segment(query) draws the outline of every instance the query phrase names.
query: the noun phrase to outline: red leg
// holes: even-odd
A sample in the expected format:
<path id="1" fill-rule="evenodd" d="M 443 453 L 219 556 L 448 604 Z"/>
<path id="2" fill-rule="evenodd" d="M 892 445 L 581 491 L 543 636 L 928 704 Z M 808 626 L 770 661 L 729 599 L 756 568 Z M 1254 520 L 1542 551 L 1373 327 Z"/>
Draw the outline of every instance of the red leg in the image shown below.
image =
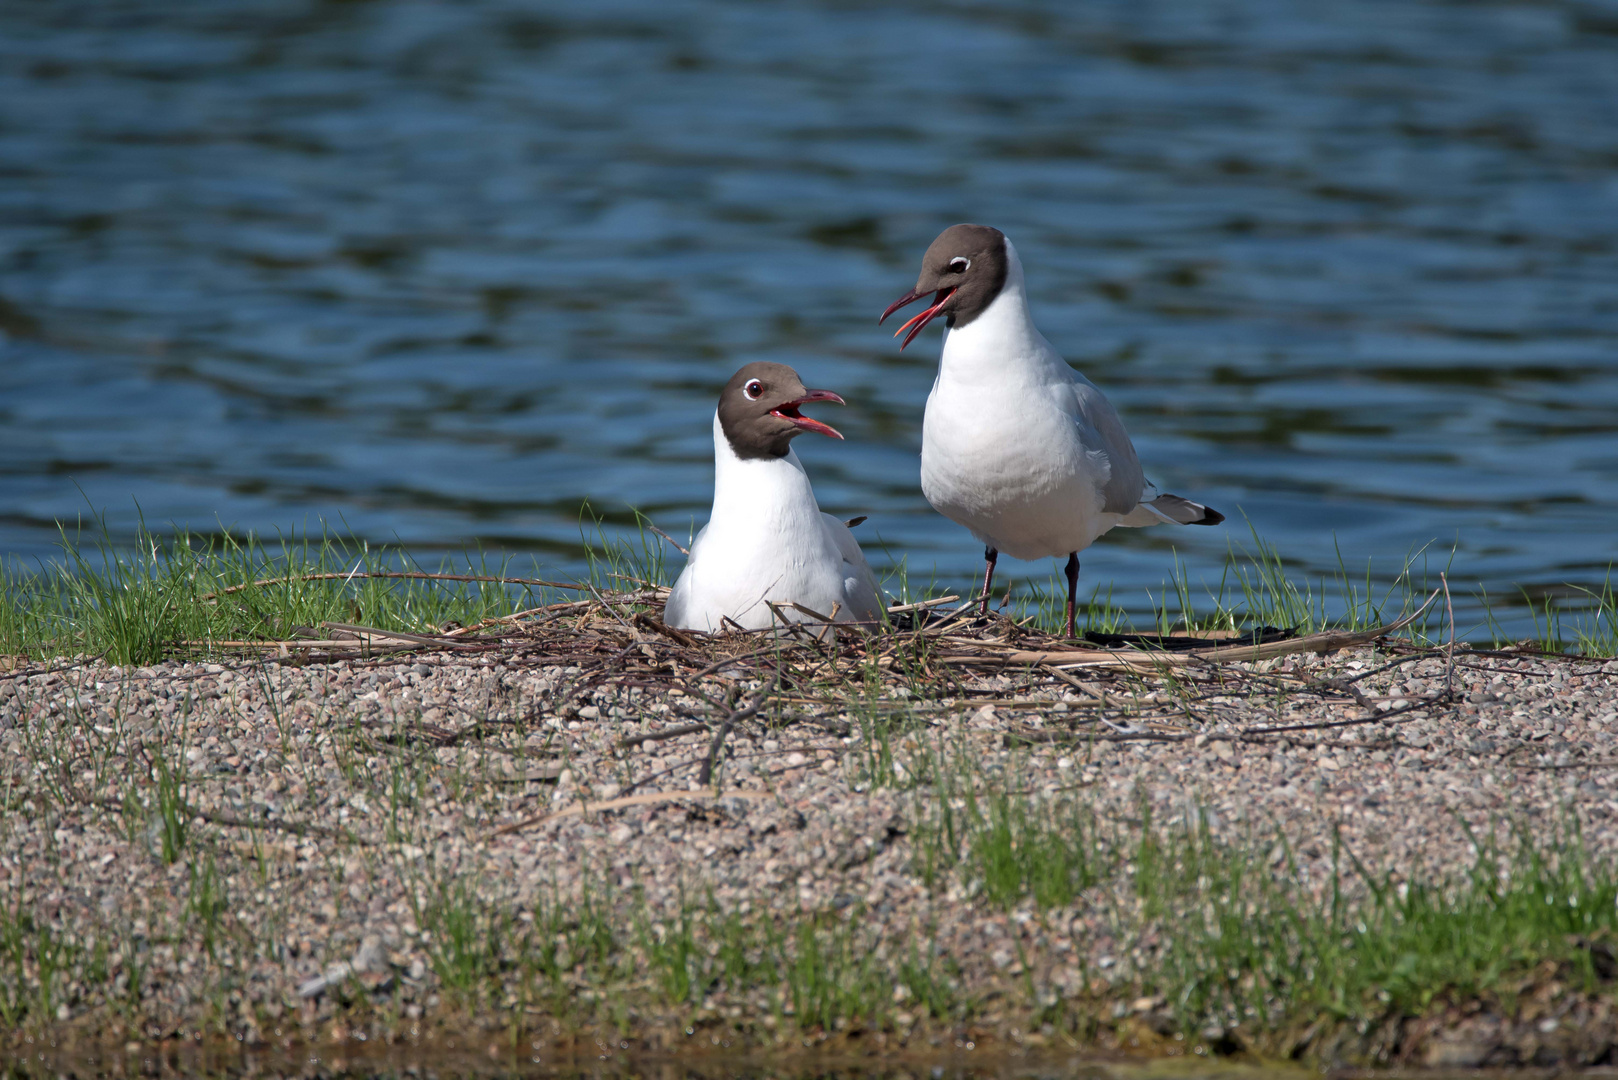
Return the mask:
<path id="1" fill-rule="evenodd" d="M 1067 633 L 1069 638 L 1076 637 L 1075 619 L 1076 593 L 1077 582 L 1080 566 L 1076 552 L 1070 554 L 1065 567 L 1068 589 L 1066 608 Z"/>
<path id="2" fill-rule="evenodd" d="M 991 546 L 986 546 L 985 553 L 986 566 L 983 583 L 980 606 L 980 615 L 987 615 L 989 611 L 990 590 L 998 556 L 997 550 Z"/>

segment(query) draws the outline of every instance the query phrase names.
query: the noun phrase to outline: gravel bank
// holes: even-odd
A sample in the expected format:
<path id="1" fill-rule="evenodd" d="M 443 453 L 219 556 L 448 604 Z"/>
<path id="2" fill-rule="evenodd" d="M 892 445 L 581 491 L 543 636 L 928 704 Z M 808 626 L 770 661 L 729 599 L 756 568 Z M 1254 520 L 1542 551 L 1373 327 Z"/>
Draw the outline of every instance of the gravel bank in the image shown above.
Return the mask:
<path id="1" fill-rule="evenodd" d="M 1319 1024 L 1305 1032 L 1178 1028 L 1161 996 L 1145 995 L 1163 927 L 1130 914 L 1120 877 L 1096 883 L 1062 906 L 997 901 L 969 873 L 923 866 L 924 837 L 937 836 L 944 777 L 1046 806 L 1080 806 L 1105 828 L 1198 821 L 1231 842 L 1287 842 L 1299 876 L 1324 896 L 1340 841 L 1362 862 L 1413 880 L 1457 875 L 1476 859 L 1472 838 L 1513 820 L 1552 835 L 1572 810 L 1597 858 L 1618 856 L 1618 663 L 1470 652 L 1448 659 L 1395 645 L 1159 674 L 964 673 L 931 698 L 877 675 L 839 700 L 783 682 L 765 668 L 725 665 L 680 689 L 645 677 L 590 681 L 581 667 L 520 654 L 440 655 L 319 665 L 180 663 L 128 670 L 96 664 L 0 676 L 0 866 L 6 890 L 0 1004 L 18 1035 L 117 1044 L 218 1037 L 285 1048 L 311 1039 L 519 1043 L 539 1056 L 578 1037 L 606 1037 L 625 1047 L 856 1045 L 891 1051 L 1001 1039 L 1032 1048 L 1087 1044 L 1170 1054 L 1242 1050 L 1455 1065 L 1606 1061 L 1618 1036 L 1608 997 L 1543 972 L 1511 1006 L 1439 997 L 1428 1011 L 1364 1031 Z"/>

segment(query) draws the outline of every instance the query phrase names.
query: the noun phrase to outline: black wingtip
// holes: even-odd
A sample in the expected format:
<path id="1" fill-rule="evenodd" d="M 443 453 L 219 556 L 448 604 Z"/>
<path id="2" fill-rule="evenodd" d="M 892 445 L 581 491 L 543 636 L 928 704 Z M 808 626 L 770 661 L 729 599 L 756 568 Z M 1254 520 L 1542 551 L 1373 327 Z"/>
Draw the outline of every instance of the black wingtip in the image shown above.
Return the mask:
<path id="1" fill-rule="evenodd" d="M 1203 517 L 1189 524 L 1211 526 L 1220 524 L 1225 521 L 1225 515 L 1210 507 L 1203 507 L 1204 513 Z"/>

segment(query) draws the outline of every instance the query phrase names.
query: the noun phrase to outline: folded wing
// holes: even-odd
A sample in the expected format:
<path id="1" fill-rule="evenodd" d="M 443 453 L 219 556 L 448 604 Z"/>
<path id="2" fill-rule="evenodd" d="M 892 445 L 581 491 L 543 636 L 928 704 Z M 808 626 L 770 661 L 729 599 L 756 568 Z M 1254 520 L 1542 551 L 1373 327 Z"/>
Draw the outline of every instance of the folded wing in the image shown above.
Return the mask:
<path id="1" fill-rule="evenodd" d="M 841 520 L 823 512 L 821 518 L 824 529 L 834 542 L 842 558 L 842 568 L 844 603 L 847 618 L 855 621 L 880 622 L 882 606 L 875 578 L 862 551 L 847 525 Z M 838 619 L 845 617 L 841 611 Z"/>

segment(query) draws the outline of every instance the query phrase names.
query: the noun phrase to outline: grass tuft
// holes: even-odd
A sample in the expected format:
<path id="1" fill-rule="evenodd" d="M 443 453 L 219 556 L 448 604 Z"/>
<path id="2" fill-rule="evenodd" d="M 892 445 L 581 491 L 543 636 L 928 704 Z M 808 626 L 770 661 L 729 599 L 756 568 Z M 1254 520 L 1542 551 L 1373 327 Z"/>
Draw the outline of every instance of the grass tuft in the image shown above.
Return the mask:
<path id="1" fill-rule="evenodd" d="M 1147 989 L 1164 993 L 1186 1030 L 1212 1022 L 1265 1027 L 1320 1014 L 1351 1021 L 1420 1014 L 1439 998 L 1500 1000 L 1509 1011 L 1515 990 L 1537 965 L 1550 961 L 1589 992 L 1599 984 L 1593 945 L 1618 932 L 1618 873 L 1612 865 L 1591 863 L 1571 819 L 1551 837 L 1534 838 L 1520 823 L 1480 841 L 1475 862 L 1456 879 L 1407 879 L 1392 870 L 1374 871 L 1362 865 L 1340 841 L 1332 854 L 1330 874 L 1318 893 L 1308 888 L 1309 874 L 1279 838 L 1270 844 L 1220 840 L 1204 821 L 1175 830 L 1143 830 L 1135 856 L 1135 886 L 1144 911 L 1165 928 L 1164 944 L 1151 965 Z"/>
<path id="2" fill-rule="evenodd" d="M 534 584 L 430 581 L 366 576 L 405 571 L 512 579 L 513 559 L 473 550 L 426 568 L 405 550 L 330 531 L 265 539 L 250 535 L 140 532 L 130 544 L 115 543 L 100 518 L 92 529 L 61 533 L 62 556 L 31 571 L 0 567 L 0 655 L 38 658 L 93 654 L 119 664 L 148 664 L 168 656 L 228 653 L 227 641 L 283 641 L 333 622 L 430 635 L 557 600 L 557 590 Z M 1390 621 L 1417 608 L 1440 583 L 1424 548 L 1411 553 L 1391 582 L 1349 569 L 1340 552 L 1337 571 L 1312 582 L 1249 524 L 1250 543 L 1232 544 L 1218 582 L 1193 584 L 1188 568 L 1175 557 L 1171 576 L 1133 608 L 1108 585 L 1095 587 L 1079 612 L 1082 630 L 1097 633 L 1239 632 L 1270 626 L 1305 633 L 1330 629 L 1361 630 Z M 1609 578 L 1599 589 L 1570 587 L 1509 612 L 1482 590 L 1454 596 L 1458 605 L 1482 616 L 1460 636 L 1480 630 L 1502 643 L 1525 613 L 1542 648 L 1603 656 L 1618 653 L 1618 600 Z M 585 507 L 580 516 L 587 572 L 567 595 L 600 596 L 639 584 L 664 584 L 676 569 L 668 544 L 637 511 L 632 529 L 616 529 Z M 1054 633 L 1063 627 L 1065 584 L 1054 574 L 1046 583 L 1017 583 L 994 606 L 1022 623 Z M 941 590 L 935 578 L 912 577 L 902 557 L 883 578 L 883 588 L 898 602 L 910 603 Z M 1443 605 L 1434 605 L 1410 631 L 1420 640 L 1447 632 Z M 524 568 L 525 581 L 543 580 L 538 564 Z"/>
<path id="3" fill-rule="evenodd" d="M 419 894 L 411 897 L 417 923 L 427 935 L 427 949 L 432 969 L 447 992 L 474 1006 L 487 988 L 498 985 L 505 945 L 512 935 L 510 914 L 481 899 L 474 881 L 465 876 L 446 875 L 428 879 Z"/>
<path id="4" fill-rule="evenodd" d="M 1330 855 L 1306 860 L 1293 851 L 1282 833 L 1235 831 L 1193 806 L 1170 824 L 1159 824 L 1143 799 L 1133 821 L 1103 821 L 1080 799 L 1015 791 L 1014 769 L 971 792 L 974 763 L 962 758 L 949 765 L 937 800 L 918 801 L 911 837 L 919 874 L 932 889 L 963 888 L 1008 911 L 1031 907 L 1061 923 L 1075 913 L 1098 915 L 1118 940 L 1139 943 L 1130 992 L 1161 997 L 1179 1030 L 1189 1035 L 1213 1027 L 1271 1033 L 1322 1018 L 1373 1025 L 1393 1016 L 1419 1016 L 1439 1001 L 1496 1001 L 1509 1014 L 1517 996 L 1550 966 L 1556 977 L 1592 994 L 1618 971 L 1611 944 L 1618 940 L 1618 865 L 1588 856 L 1577 819 L 1570 815 L 1549 829 L 1505 822 L 1473 841 L 1477 855 L 1465 872 L 1446 878 L 1366 867 L 1339 838 Z"/>
<path id="5" fill-rule="evenodd" d="M 0 574 L 0 654 L 40 657 L 91 654 L 118 664 L 152 664 L 178 651 L 214 651 L 222 641 L 283 639 L 325 622 L 358 623 L 386 630 L 433 634 L 449 624 L 470 624 L 544 602 L 542 590 L 483 582 L 454 583 L 364 577 L 364 573 L 422 569 L 407 552 L 329 533 L 267 542 L 251 536 L 141 533 L 131 546 L 116 545 L 104 529 L 86 545 L 63 532 L 63 558 L 31 572 L 7 570 Z M 481 553 L 469 553 L 432 571 L 507 578 L 510 560 L 493 562 Z"/>

